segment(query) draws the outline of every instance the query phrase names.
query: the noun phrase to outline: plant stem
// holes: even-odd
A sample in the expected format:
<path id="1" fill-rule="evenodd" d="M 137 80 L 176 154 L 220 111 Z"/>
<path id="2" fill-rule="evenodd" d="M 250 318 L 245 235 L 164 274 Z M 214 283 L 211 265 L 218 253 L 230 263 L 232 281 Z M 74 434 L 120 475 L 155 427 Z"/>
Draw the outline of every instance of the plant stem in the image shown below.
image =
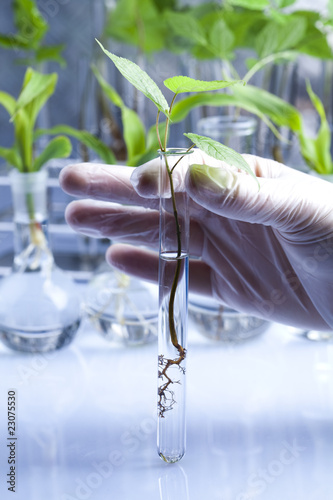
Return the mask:
<path id="1" fill-rule="evenodd" d="M 174 218 L 175 222 L 177 237 L 177 257 L 176 268 L 171 290 L 170 294 L 169 305 L 169 325 L 171 340 L 173 344 L 177 349 L 180 347 L 178 342 L 176 330 L 175 326 L 174 313 L 174 302 L 179 278 L 180 272 L 181 261 L 180 260 L 182 250 L 181 245 L 181 233 L 178 215 L 178 212 L 176 204 L 174 188 L 172 174 L 168 164 L 167 157 L 165 157 L 166 167 L 170 184 L 171 195 L 172 201 Z"/>
<path id="2" fill-rule="evenodd" d="M 182 259 L 181 258 L 182 253 L 181 230 L 178 214 L 172 172 L 169 166 L 167 152 L 164 157 L 166 169 L 170 186 L 171 196 L 176 233 L 177 240 L 176 265 L 168 303 L 168 323 L 171 343 L 178 350 L 178 356 L 175 358 L 166 358 L 161 354 L 159 357 L 159 378 L 164 379 L 163 383 L 158 390 L 158 397 L 159 395 L 158 405 L 159 417 L 163 418 L 166 411 L 171 410 L 175 402 L 173 398 L 173 393 L 170 389 L 170 385 L 177 382 L 169 376 L 168 371 L 172 366 L 177 365 L 182 373 L 185 373 L 185 368 L 181 365 L 186 357 L 186 350 L 178 341 L 174 311 L 175 307 L 175 302 L 177 289 L 181 272 Z"/>
<path id="3" fill-rule="evenodd" d="M 255 74 L 257 72 L 261 69 L 266 65 L 278 59 L 289 58 L 293 55 L 293 51 L 283 51 L 276 53 L 265 57 L 257 62 L 246 74 L 243 79 L 247 84 L 249 81 Z"/>
<path id="4" fill-rule="evenodd" d="M 158 404 L 159 416 L 163 418 L 166 411 L 171 409 L 175 402 L 172 396 L 169 400 L 167 396 L 173 394 L 169 387 L 171 384 L 175 383 L 168 374 L 169 368 L 174 365 L 178 365 L 179 369 L 184 373 L 186 369 L 181 365 L 186 356 L 186 350 L 178 341 L 174 313 L 176 294 L 181 272 L 182 254 L 181 227 L 178 214 L 173 178 L 173 170 L 177 166 L 184 156 L 178 159 L 175 164 L 171 169 L 168 162 L 167 152 L 167 142 L 170 119 L 167 116 L 164 138 L 164 148 L 159 134 L 158 127 L 159 111 L 157 115 L 156 126 L 157 136 L 161 151 L 165 153 L 164 158 L 165 164 L 170 186 L 172 205 L 175 224 L 177 242 L 176 265 L 175 271 L 171 288 L 168 306 L 168 322 L 171 342 L 178 352 L 178 357 L 174 359 L 168 359 L 161 355 L 159 357 L 159 366 L 160 368 L 159 377 L 166 380 L 159 388 L 158 392 L 159 398 Z M 177 94 L 175 94 L 172 100 L 169 110 L 169 117 L 171 112 Z M 166 401 L 171 401 L 168 405 Z M 188 151 L 193 147 L 191 146 Z"/>
<path id="5" fill-rule="evenodd" d="M 34 201 L 32 193 L 28 193 L 30 192 L 26 193 L 26 204 L 30 220 L 31 221 L 33 221 L 35 218 Z"/>
<path id="6" fill-rule="evenodd" d="M 36 221 L 35 212 L 33 193 L 27 192 L 25 196 L 27 209 L 29 216 L 29 226 L 31 243 L 38 247 L 44 247 L 46 242 L 44 234 L 40 223 Z"/>
<path id="7" fill-rule="evenodd" d="M 161 151 L 163 151 L 163 148 L 160 136 L 158 127 L 159 121 L 160 111 L 157 112 L 156 123 L 156 132 L 159 145 Z"/>
<path id="8" fill-rule="evenodd" d="M 169 127 L 170 119 L 171 118 L 167 117 L 166 122 L 165 134 L 164 141 L 164 151 L 166 151 L 167 144 L 168 132 Z M 171 114 L 172 108 L 174 103 L 177 96 L 177 93 L 175 93 L 171 102 L 169 109 L 169 117 Z"/>
<path id="9" fill-rule="evenodd" d="M 178 159 L 174 166 L 172 167 L 171 172 L 172 174 L 175 168 L 180 162 L 184 157 L 184 154 L 182 157 Z M 186 152 L 188 153 L 189 151 L 195 147 L 195 144 L 192 144 L 187 150 Z"/>

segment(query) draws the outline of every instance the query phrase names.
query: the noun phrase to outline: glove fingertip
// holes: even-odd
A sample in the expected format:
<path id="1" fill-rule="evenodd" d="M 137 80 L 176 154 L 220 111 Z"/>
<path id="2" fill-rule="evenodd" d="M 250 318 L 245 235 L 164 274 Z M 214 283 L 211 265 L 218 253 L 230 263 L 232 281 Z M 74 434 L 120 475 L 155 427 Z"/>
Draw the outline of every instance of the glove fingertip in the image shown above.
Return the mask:
<path id="1" fill-rule="evenodd" d="M 158 196 L 159 188 L 159 164 L 155 159 L 145 164 L 135 168 L 131 176 L 130 180 L 133 187 L 138 194 L 143 197 L 148 198 L 155 198 Z"/>
<path id="2" fill-rule="evenodd" d="M 237 181 L 237 174 L 228 168 L 224 168 L 212 167 L 208 165 L 193 164 L 189 169 L 187 176 L 187 183 L 190 193 L 205 197 L 206 198 L 210 195 L 216 196 L 216 195 L 220 196 L 236 187 Z"/>

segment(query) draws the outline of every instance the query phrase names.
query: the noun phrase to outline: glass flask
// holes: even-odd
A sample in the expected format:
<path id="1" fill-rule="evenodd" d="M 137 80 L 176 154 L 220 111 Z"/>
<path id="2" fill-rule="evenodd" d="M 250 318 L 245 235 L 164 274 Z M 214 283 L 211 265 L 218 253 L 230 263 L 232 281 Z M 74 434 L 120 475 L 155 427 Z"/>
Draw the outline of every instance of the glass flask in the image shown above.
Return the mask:
<path id="1" fill-rule="evenodd" d="M 14 214 L 14 258 L 11 273 L 0 281 L 0 338 L 6 345 L 15 350 L 31 352 L 43 352 L 63 347 L 71 341 L 79 328 L 81 317 L 81 298 L 77 286 L 69 276 L 55 265 L 53 255 L 48 242 L 47 191 L 47 170 L 30 173 L 21 173 L 14 169 L 9 173 L 10 177 Z"/>
<path id="2" fill-rule="evenodd" d="M 165 462 L 170 463 L 176 462 L 184 456 L 186 447 L 185 398 L 185 382 L 187 347 L 188 299 L 189 235 L 189 222 L 187 194 L 183 192 L 174 193 L 173 184 L 173 168 L 183 168 L 184 163 L 188 163 L 191 153 L 184 149 L 169 149 L 164 152 L 160 152 L 161 161 L 160 170 L 160 241 L 159 264 L 159 318 L 158 341 L 158 431 L 157 440 L 158 454 Z"/>
<path id="3" fill-rule="evenodd" d="M 85 313 L 96 328 L 107 340 L 121 343 L 131 346 L 153 342 L 157 340 L 158 320 L 158 301 L 157 286 L 129 276 L 111 267 L 105 262 L 100 267 L 89 283 L 85 299 Z"/>
<path id="4" fill-rule="evenodd" d="M 237 311 L 223 305 L 214 299 L 193 294 L 189 295 L 189 317 L 194 321 L 199 332 L 212 340 L 235 343 L 240 343 L 251 339 L 264 332 L 269 325 L 269 322 Z M 198 123 L 198 133 L 211 138 L 231 148 L 240 153 L 254 153 L 254 140 L 257 127 L 257 122 L 255 118 L 246 116 L 221 115 L 202 118 Z"/>

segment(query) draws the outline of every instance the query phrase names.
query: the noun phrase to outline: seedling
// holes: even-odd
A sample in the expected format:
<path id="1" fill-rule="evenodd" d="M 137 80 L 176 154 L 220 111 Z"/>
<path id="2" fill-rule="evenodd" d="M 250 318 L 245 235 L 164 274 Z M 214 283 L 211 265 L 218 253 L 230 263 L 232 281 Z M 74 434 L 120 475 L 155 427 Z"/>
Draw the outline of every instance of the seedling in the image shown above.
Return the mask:
<path id="1" fill-rule="evenodd" d="M 170 370 L 172 366 L 177 365 L 181 372 L 185 370 L 183 363 L 186 357 L 186 349 L 181 344 L 177 336 L 174 314 L 174 301 L 181 273 L 181 258 L 182 252 L 181 231 L 173 179 L 173 174 L 182 158 L 171 167 L 168 160 L 168 133 L 171 122 L 172 112 L 176 99 L 179 94 L 194 92 L 198 93 L 219 90 L 229 86 L 242 83 L 238 81 L 205 81 L 197 80 L 184 76 L 175 76 L 164 81 L 164 86 L 174 93 L 169 105 L 157 84 L 136 64 L 124 58 L 119 57 L 109 52 L 98 42 L 104 52 L 113 62 L 122 75 L 151 101 L 155 104 L 157 109 L 156 126 L 156 132 L 160 150 L 164 154 L 166 174 L 169 180 L 174 227 L 177 242 L 176 263 L 168 304 L 168 324 L 171 343 L 175 347 L 177 354 L 175 358 L 166 358 L 163 354 L 159 354 L 159 376 L 162 380 L 158 393 L 158 413 L 160 418 L 164 418 L 166 412 L 174 408 L 175 401 L 170 386 L 179 382 L 173 379 Z M 207 137 L 189 133 L 184 135 L 191 140 L 192 144 L 187 151 L 195 146 L 216 159 L 224 161 L 231 165 L 243 170 L 254 177 L 253 172 L 242 156 L 231 149 Z M 159 118 L 162 112 L 166 118 L 164 136 L 160 137 Z"/>

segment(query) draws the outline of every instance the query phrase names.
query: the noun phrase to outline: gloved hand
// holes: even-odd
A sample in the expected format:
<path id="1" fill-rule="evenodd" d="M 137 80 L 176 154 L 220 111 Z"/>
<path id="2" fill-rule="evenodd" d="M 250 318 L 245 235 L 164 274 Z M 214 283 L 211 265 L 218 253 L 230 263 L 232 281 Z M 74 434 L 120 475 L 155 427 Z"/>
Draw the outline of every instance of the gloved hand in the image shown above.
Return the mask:
<path id="1" fill-rule="evenodd" d="M 177 166 L 174 172 L 175 191 L 187 190 L 190 197 L 191 229 L 190 254 L 201 259 L 190 260 L 190 289 L 197 293 L 210 295 L 229 307 L 256 316 L 287 324 L 310 329 L 333 329 L 333 184 L 295 170 L 273 161 L 249 155 L 243 155 L 259 179 L 260 189 L 251 177 L 209 157 L 197 149 L 191 157 L 192 165 L 185 171 Z M 158 255 L 138 246 L 143 245 L 156 251 L 158 247 L 158 176 L 159 160 L 154 160 L 134 170 L 128 167 L 85 164 L 66 167 L 61 174 L 61 186 L 70 194 L 91 199 L 72 202 L 66 212 L 67 221 L 76 230 L 94 237 L 110 237 L 114 243 L 107 252 L 108 262 L 123 271 L 145 279 L 158 281 Z M 115 205 L 109 202 L 127 204 L 123 206 Z"/>

